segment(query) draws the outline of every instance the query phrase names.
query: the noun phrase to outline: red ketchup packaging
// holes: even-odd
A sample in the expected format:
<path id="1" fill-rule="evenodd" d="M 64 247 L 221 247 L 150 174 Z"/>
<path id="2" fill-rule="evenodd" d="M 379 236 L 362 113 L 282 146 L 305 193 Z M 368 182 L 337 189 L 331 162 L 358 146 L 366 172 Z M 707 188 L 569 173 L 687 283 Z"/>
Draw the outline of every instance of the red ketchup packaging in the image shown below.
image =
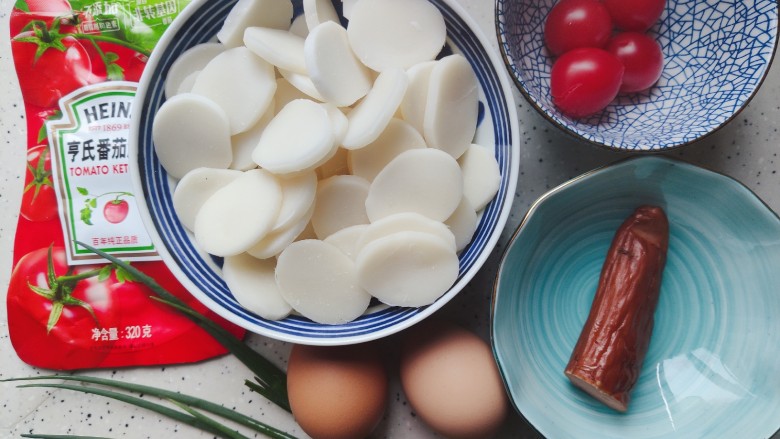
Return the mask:
<path id="1" fill-rule="evenodd" d="M 17 0 L 10 17 L 10 44 L 25 107 L 27 123 L 27 159 L 21 208 L 14 246 L 13 269 L 7 294 L 8 325 L 11 341 L 20 359 L 33 366 L 61 370 L 184 363 L 204 360 L 227 352 L 223 347 L 177 310 L 149 298 L 155 294 L 115 266 L 77 243 L 83 242 L 131 263 L 193 308 L 210 317 L 241 338 L 245 332 L 211 313 L 182 287 L 160 259 L 138 213 L 139 195 L 133 192 L 128 145 L 130 114 L 138 81 L 151 51 L 165 29 L 190 0 Z"/>

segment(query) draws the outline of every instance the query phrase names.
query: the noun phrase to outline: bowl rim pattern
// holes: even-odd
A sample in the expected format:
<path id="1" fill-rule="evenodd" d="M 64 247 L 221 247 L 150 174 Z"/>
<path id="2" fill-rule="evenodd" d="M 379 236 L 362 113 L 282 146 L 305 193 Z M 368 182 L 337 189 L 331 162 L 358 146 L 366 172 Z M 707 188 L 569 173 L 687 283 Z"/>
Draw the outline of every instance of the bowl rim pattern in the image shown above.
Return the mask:
<path id="1" fill-rule="evenodd" d="M 780 2 L 775 1 L 775 31 L 773 35 L 772 49 L 763 73 L 750 94 L 732 114 L 706 133 L 696 138 L 684 142 L 674 143 L 659 147 L 644 148 L 628 148 L 620 145 L 597 141 L 558 120 L 529 93 L 517 67 L 506 37 L 505 4 L 520 0 L 494 0 L 494 25 L 499 49 L 504 65 L 517 89 L 526 101 L 535 109 L 537 113 L 550 123 L 572 138 L 582 141 L 590 145 L 612 151 L 629 152 L 639 154 L 651 154 L 665 151 L 669 151 L 698 142 L 709 137 L 737 118 L 755 97 L 765 81 L 777 54 L 778 47 L 780 43 L 780 26 L 777 21 L 780 14 Z"/>
<path id="2" fill-rule="evenodd" d="M 378 307 L 357 320 L 344 325 L 320 325 L 295 315 L 279 321 L 268 321 L 244 310 L 233 299 L 221 296 L 212 290 L 204 291 L 191 276 L 207 278 L 206 286 L 219 285 L 222 281 L 215 271 L 215 262 L 205 260 L 192 248 L 186 248 L 187 234 L 179 227 L 169 228 L 157 214 L 174 215 L 169 201 L 159 197 L 171 197 L 162 190 L 153 191 L 154 186 L 164 187 L 168 178 L 149 149 L 151 144 L 148 114 L 161 105 L 162 81 L 172 60 L 165 57 L 183 50 L 183 46 L 207 41 L 216 33 L 208 18 L 204 18 L 201 9 L 222 14 L 234 4 L 236 0 L 194 0 L 180 14 L 163 37 L 157 51 L 153 52 L 141 81 L 133 111 L 130 141 L 136 164 L 132 173 L 136 192 L 143 195 L 142 216 L 159 252 L 181 284 L 209 308 L 225 319 L 253 332 L 282 341 L 316 345 L 335 345 L 359 343 L 391 335 L 422 320 L 445 304 L 460 292 L 486 261 L 499 239 L 510 214 L 519 173 L 519 126 L 512 86 L 497 50 L 493 50 L 487 38 L 460 5 L 449 0 L 432 0 L 442 11 L 448 24 L 448 40 L 456 38 L 457 47 L 469 52 L 469 61 L 482 68 L 475 70 L 488 97 L 485 104 L 489 109 L 493 124 L 491 132 L 503 177 L 497 196 L 488 206 L 480 223 L 483 232 L 476 235 L 474 241 L 460 256 L 461 273 L 452 288 L 431 305 L 419 308 Z M 182 36 L 177 32 L 188 24 L 206 22 L 213 28 L 194 31 L 198 36 Z M 162 234 L 176 237 L 177 243 L 162 239 Z M 180 267 L 188 262 L 183 259 L 192 259 L 186 274 Z"/>

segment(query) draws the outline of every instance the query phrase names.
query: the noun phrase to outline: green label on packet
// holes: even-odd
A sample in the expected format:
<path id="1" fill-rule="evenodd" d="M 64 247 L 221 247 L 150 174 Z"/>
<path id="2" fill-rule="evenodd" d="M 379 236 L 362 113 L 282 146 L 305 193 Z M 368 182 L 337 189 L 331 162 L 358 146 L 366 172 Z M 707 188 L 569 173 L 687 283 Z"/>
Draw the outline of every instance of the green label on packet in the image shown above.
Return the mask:
<path id="1" fill-rule="evenodd" d="M 98 263 L 103 259 L 75 242 L 82 242 L 129 261 L 160 260 L 151 239 L 142 222 L 132 184 L 127 140 L 129 136 L 130 112 L 137 86 L 134 81 L 138 79 L 146 59 L 143 55 L 151 52 L 166 29 L 190 0 L 117 0 L 111 1 L 71 0 L 72 16 L 59 15 L 68 23 L 77 24 L 76 36 L 88 47 L 98 50 L 92 64 L 97 74 L 100 70 L 97 66 L 104 65 L 107 82 L 99 82 L 79 89 L 60 99 L 59 104 L 62 118 L 46 122 L 51 154 L 52 170 L 67 258 L 70 265 Z"/>
<path id="2" fill-rule="evenodd" d="M 134 193 L 130 172 L 130 158 L 127 141 L 129 133 L 130 115 L 137 84 L 116 81 L 86 87 L 63 98 L 60 102 L 63 114 L 62 119 L 47 123 L 52 155 L 52 171 L 69 265 L 87 264 L 103 261 L 98 255 L 74 243 L 83 242 L 127 260 L 154 260 L 159 259 L 139 212 L 137 198 Z"/>
<path id="3" fill-rule="evenodd" d="M 123 0 L 105 1 L 71 0 L 71 6 L 75 12 L 81 14 L 81 28 L 84 33 L 98 33 L 104 36 L 110 36 L 150 50 L 154 47 L 161 36 L 173 20 L 191 0 Z"/>

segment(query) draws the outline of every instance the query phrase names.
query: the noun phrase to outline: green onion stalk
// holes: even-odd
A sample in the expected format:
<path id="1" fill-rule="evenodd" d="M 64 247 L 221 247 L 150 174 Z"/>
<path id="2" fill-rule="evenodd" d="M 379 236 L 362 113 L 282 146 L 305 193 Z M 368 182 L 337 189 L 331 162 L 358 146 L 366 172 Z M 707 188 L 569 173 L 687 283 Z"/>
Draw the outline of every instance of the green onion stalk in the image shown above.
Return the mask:
<path id="1" fill-rule="evenodd" d="M 48 375 L 22 378 L 13 378 L 0 380 L 4 382 L 27 382 L 18 388 L 40 388 L 68 390 L 110 398 L 143 408 L 223 438 L 247 438 L 239 432 L 207 414 L 211 414 L 272 438 L 287 439 L 296 438 L 287 433 L 223 406 L 197 397 L 159 388 L 96 377 L 68 375 Z M 290 413 L 285 372 L 243 342 L 221 326 L 196 311 L 160 285 L 152 278 L 126 262 L 84 243 L 76 243 L 106 259 L 121 270 L 129 280 L 140 282 L 156 294 L 153 299 L 177 309 L 208 333 L 229 351 L 255 375 L 254 381 L 246 380 L 245 385 Z M 21 435 L 27 438 L 54 439 L 64 438 L 73 439 L 106 439 L 89 436 L 30 434 Z M 155 397 L 169 405 L 148 400 L 134 394 Z"/>

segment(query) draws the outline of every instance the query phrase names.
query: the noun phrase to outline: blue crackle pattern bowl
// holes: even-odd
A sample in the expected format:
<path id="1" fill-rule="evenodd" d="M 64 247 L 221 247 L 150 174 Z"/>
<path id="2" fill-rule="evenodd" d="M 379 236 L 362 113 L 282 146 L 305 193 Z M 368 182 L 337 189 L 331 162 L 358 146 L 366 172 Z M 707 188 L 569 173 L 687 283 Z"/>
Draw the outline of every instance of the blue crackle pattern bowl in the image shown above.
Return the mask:
<path id="1" fill-rule="evenodd" d="M 491 336 L 494 353 L 512 401 L 517 411 L 546 438 L 610 439 L 717 438 L 768 439 L 780 428 L 780 219 L 750 190 L 731 178 L 687 163 L 658 156 L 639 156 L 592 171 L 562 185 L 542 196 L 530 209 L 512 239 L 502 259 L 496 281 L 491 312 Z M 613 411 L 572 385 L 563 373 L 590 309 L 607 251 L 618 226 L 641 204 L 654 204 L 664 208 L 670 223 L 669 247 L 650 346 L 626 414 Z"/>
<path id="2" fill-rule="evenodd" d="M 776 49 L 778 29 L 778 0 L 667 0 L 665 11 L 657 24 L 647 32 L 661 44 L 665 60 L 663 73 L 656 86 L 644 92 L 621 95 L 603 111 L 588 118 L 577 120 L 565 116 L 553 105 L 550 92 L 550 75 L 552 60 L 543 40 L 544 23 L 550 10 L 560 0 L 496 0 L 496 24 L 499 43 L 507 66 L 522 94 L 546 118 L 566 132 L 598 145 L 621 150 L 642 151 L 662 150 L 688 144 L 722 127 L 744 108 L 757 91 L 769 69 Z"/>
<path id="3" fill-rule="evenodd" d="M 193 237 L 181 224 L 173 208 L 172 195 L 176 182 L 169 178 L 156 156 L 152 141 L 152 124 L 155 113 L 164 101 L 164 80 L 173 61 L 184 51 L 197 44 L 213 40 L 221 25 L 236 0 L 194 0 L 181 13 L 166 32 L 152 54 L 140 82 L 133 113 L 130 142 L 132 158 L 137 165 L 132 168 L 137 193 L 142 194 L 144 202 L 139 207 L 148 230 L 160 255 L 177 278 L 194 296 L 222 317 L 249 330 L 275 339 L 297 343 L 324 345 L 343 345 L 376 339 L 395 333 L 427 317 L 454 297 L 473 277 L 488 257 L 497 243 L 510 212 L 519 173 L 519 125 L 514 102 L 512 84 L 497 51 L 490 50 L 490 42 L 457 4 L 449 0 L 430 0 L 443 13 L 447 29 L 447 49 L 464 55 L 473 66 L 480 85 L 480 120 L 475 141 L 493 149 L 500 168 L 501 180 L 497 196 L 485 209 L 470 245 L 460 253 L 460 275 L 451 289 L 429 306 L 420 308 L 373 306 L 360 318 L 342 325 L 322 325 L 296 315 L 277 321 L 266 320 L 246 310 L 237 302 L 224 282 L 219 261 L 197 248 Z M 300 0 L 294 0 L 293 5 L 300 14 L 302 9 Z"/>

